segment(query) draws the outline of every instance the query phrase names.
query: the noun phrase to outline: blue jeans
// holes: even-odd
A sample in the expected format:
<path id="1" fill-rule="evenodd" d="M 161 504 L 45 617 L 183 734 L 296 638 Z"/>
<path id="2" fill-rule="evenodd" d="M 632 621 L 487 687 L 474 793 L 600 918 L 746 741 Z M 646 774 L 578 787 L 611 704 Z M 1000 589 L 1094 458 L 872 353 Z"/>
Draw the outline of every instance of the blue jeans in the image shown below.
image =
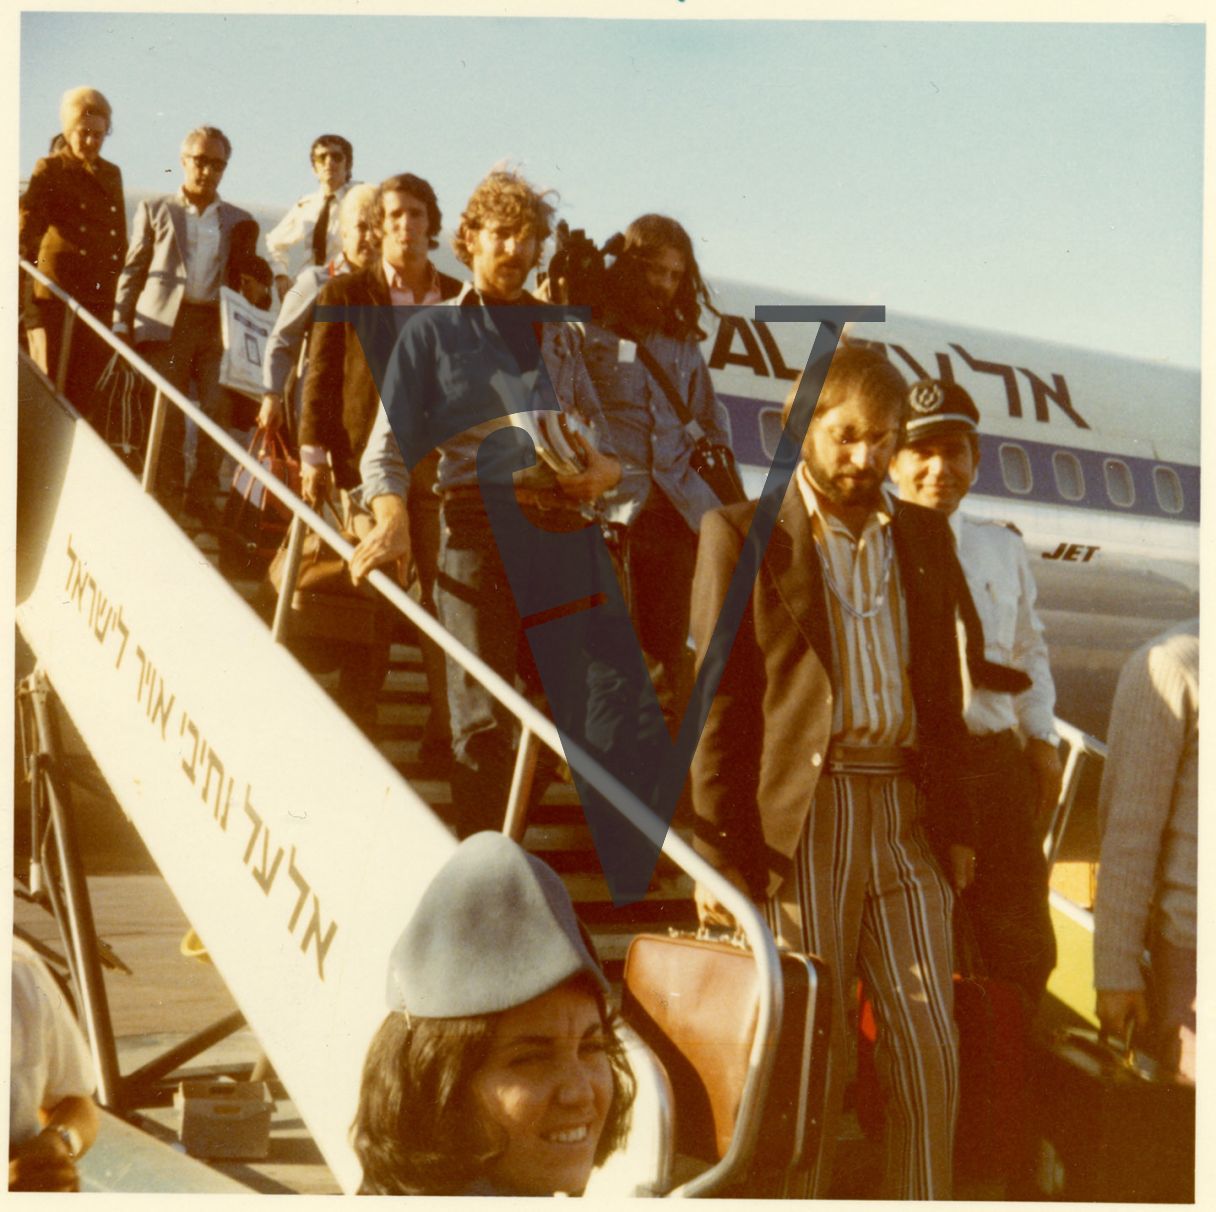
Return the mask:
<path id="1" fill-rule="evenodd" d="M 611 599 L 550 618 L 530 614 L 525 648 L 525 631 L 488 517 L 478 497 L 471 495 L 445 499 L 436 598 L 441 623 L 507 681 L 540 670 L 552 715 L 564 739 L 578 744 L 645 801 L 669 741 L 620 592 L 596 595 Z M 480 829 L 501 828 L 516 746 L 514 718 L 475 678 L 449 658 L 447 672 L 454 759 L 452 823 L 460 837 Z M 512 548 L 512 574 L 532 605 L 561 606 L 578 597 L 581 588 L 590 596 L 610 573 L 596 531 L 572 510 L 527 516 L 536 531 Z M 617 902 L 642 896 L 658 850 L 623 822 L 593 790 L 576 777 L 600 855 L 614 854 L 610 882 Z"/>
<path id="2" fill-rule="evenodd" d="M 521 632 L 520 617 L 484 510 L 476 500 L 444 501 L 441 513 L 441 530 L 435 600 L 439 621 L 456 638 L 511 684 L 516 676 Z M 461 838 L 481 829 L 501 829 L 514 760 L 515 719 L 476 678 L 449 656 L 446 660 L 447 693 L 454 762 L 451 774 L 453 809 L 451 823 Z"/>

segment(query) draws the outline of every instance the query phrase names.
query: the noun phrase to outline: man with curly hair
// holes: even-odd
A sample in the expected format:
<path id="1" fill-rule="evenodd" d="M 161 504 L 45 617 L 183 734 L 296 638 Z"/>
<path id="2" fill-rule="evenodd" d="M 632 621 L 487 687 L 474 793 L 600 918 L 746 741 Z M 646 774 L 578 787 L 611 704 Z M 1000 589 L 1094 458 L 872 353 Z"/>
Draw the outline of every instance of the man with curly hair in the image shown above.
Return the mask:
<path id="1" fill-rule="evenodd" d="M 436 602 L 440 621 L 453 635 L 509 682 L 520 671 L 522 624 L 491 526 L 488 505 L 496 490 L 512 493 L 523 514 L 540 529 L 567 533 L 587 526 L 590 503 L 620 479 L 618 460 L 576 436 L 584 467 L 574 474 L 558 474 L 540 462 L 516 475 L 501 460 L 502 445 L 481 443 L 495 431 L 510 426 L 513 415 L 554 409 L 554 393 L 564 412 L 577 412 L 593 434 L 604 430 L 598 402 L 577 347 L 564 325 L 547 325 L 541 347 L 535 313 L 520 306 L 540 303 L 524 289 L 551 228 L 554 209 L 548 198 L 515 172 L 494 170 L 478 185 L 467 203 L 452 245 L 474 279 L 450 305 L 412 316 L 395 336 L 380 387 L 384 408 L 378 413 L 361 462 L 362 494 L 375 516 L 375 526 L 357 548 L 351 567 L 354 578 L 409 554 L 408 496 L 411 477 L 432 449 L 439 449 L 436 489 L 440 499 L 442 523 Z M 447 673 L 453 751 L 451 823 L 461 837 L 484 828 L 500 828 L 514 760 L 514 720 L 489 691 L 460 665 L 449 659 Z"/>

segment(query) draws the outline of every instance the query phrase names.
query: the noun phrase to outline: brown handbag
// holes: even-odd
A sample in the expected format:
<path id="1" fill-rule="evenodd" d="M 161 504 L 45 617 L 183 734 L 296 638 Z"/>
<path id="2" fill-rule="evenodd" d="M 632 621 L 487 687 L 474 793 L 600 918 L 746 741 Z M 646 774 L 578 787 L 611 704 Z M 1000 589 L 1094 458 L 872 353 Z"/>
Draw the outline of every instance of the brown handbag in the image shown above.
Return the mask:
<path id="1" fill-rule="evenodd" d="M 758 1015 L 758 970 L 751 952 L 734 943 L 680 935 L 638 935 L 628 949 L 623 977 L 622 1016 L 662 1061 L 673 1087 L 676 1108 L 675 1153 L 715 1163 L 725 1154 L 734 1131 Z M 752 1161 L 753 1173 L 808 1166 L 817 1154 L 826 1071 L 830 1007 L 826 969 L 817 957 L 780 952 L 785 1001 L 774 1069 Z"/>
<path id="2" fill-rule="evenodd" d="M 390 627 L 388 609 L 380 595 L 365 582 L 355 586 L 347 562 L 315 532 L 309 530 L 304 537 L 298 576 L 292 599 L 289 638 L 337 641 L 352 644 L 375 644 L 388 642 Z M 287 556 L 288 535 L 272 558 L 267 574 L 267 583 L 275 598 L 279 595 Z M 350 525 L 343 525 L 331 506 L 326 504 L 321 511 L 349 543 L 357 544 L 360 540 Z"/>

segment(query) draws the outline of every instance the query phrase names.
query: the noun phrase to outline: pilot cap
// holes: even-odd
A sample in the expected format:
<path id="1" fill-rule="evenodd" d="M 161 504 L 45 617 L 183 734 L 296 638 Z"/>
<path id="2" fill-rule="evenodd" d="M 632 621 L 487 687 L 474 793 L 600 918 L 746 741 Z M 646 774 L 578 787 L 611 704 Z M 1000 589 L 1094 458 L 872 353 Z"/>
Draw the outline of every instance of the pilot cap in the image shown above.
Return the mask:
<path id="1" fill-rule="evenodd" d="M 432 880 L 390 956 L 386 996 L 390 1009 L 421 1017 L 448 1018 L 497 1013 L 526 1003 L 580 973 L 589 973 L 606 996 L 610 989 L 560 878 L 550 867 L 501 833 L 481 832 L 466 839 Z"/>
<path id="2" fill-rule="evenodd" d="M 912 444 L 935 434 L 952 431 L 977 433 L 979 425 L 979 412 L 968 392 L 956 383 L 924 378 L 909 387 L 905 444 Z"/>

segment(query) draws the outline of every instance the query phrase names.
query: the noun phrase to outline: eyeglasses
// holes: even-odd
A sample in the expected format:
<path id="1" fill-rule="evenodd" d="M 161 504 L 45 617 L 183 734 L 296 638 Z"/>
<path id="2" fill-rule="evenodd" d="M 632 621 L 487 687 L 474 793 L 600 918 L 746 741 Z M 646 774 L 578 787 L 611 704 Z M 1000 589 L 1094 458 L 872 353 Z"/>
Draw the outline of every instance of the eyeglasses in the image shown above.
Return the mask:
<path id="1" fill-rule="evenodd" d="M 195 167 L 201 170 L 211 168 L 221 172 L 226 168 L 227 164 L 226 160 L 211 157 L 204 155 L 188 155 L 185 158 L 192 162 Z"/>

